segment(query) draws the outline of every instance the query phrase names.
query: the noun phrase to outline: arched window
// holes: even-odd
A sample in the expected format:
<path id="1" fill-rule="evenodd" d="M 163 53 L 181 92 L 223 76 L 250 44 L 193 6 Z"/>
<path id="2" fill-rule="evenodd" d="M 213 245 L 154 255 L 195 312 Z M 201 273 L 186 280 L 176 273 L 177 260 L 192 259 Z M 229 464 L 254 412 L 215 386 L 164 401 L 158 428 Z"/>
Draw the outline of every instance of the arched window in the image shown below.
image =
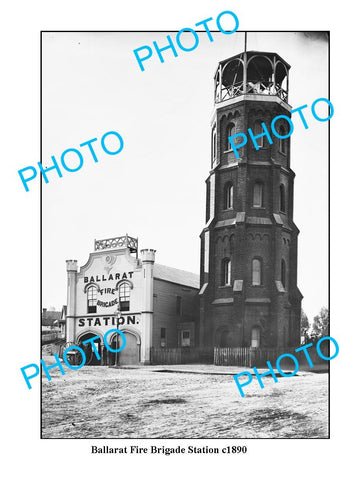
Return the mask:
<path id="1" fill-rule="evenodd" d="M 251 347 L 255 348 L 259 348 L 260 346 L 260 342 L 261 332 L 259 327 L 253 327 L 251 333 Z"/>
<path id="2" fill-rule="evenodd" d="M 225 191 L 224 208 L 227 209 L 232 209 L 233 207 L 233 185 L 230 183 L 229 182 L 226 186 Z"/>
<path id="3" fill-rule="evenodd" d="M 257 182 L 254 184 L 253 193 L 253 207 L 262 207 L 263 205 L 263 186 L 262 182 Z"/>
<path id="4" fill-rule="evenodd" d="M 87 290 L 87 312 L 90 313 L 96 313 L 97 311 L 97 288 L 94 286 L 90 286 Z"/>
<path id="5" fill-rule="evenodd" d="M 124 282 L 120 284 L 119 289 L 119 303 L 120 311 L 129 311 L 130 309 L 130 287 L 129 283 L 125 282 Z"/>
<path id="6" fill-rule="evenodd" d="M 206 187 L 206 222 L 208 222 L 210 218 L 210 202 L 211 204 L 210 197 L 210 190 L 211 192 L 210 184 L 210 180 L 207 180 Z"/>
<path id="7" fill-rule="evenodd" d="M 287 152 L 287 139 L 283 138 L 279 138 L 279 151 L 282 153 L 286 154 Z M 287 134 L 285 128 L 281 125 L 279 129 L 279 134 L 280 136 L 284 136 Z"/>
<path id="8" fill-rule="evenodd" d="M 252 261 L 252 285 L 255 286 L 260 286 L 262 283 L 262 263 L 260 259 L 256 258 L 255 257 Z"/>
<path id="9" fill-rule="evenodd" d="M 286 266 L 285 261 L 283 258 L 281 261 L 281 282 L 284 288 L 286 287 Z"/>
<path id="10" fill-rule="evenodd" d="M 263 135 L 265 130 L 264 129 L 262 125 L 263 122 L 259 120 L 257 120 L 254 125 L 253 133 L 255 138 L 256 136 L 262 135 L 254 140 L 259 148 L 263 147 L 267 145 L 266 141 L 266 137 L 267 136 Z"/>
<path id="11" fill-rule="evenodd" d="M 232 150 L 232 146 L 230 141 L 229 138 L 230 137 L 234 135 L 235 135 L 235 125 L 233 123 L 229 123 L 231 124 L 228 124 L 226 133 L 227 135 L 227 151 Z"/>
<path id="12" fill-rule="evenodd" d="M 280 211 L 284 213 L 286 212 L 285 197 L 285 188 L 283 184 L 281 184 L 280 187 Z"/>
<path id="13" fill-rule="evenodd" d="M 217 155 L 217 139 L 216 130 L 216 126 L 214 126 L 212 132 L 212 156 L 213 160 L 215 160 Z"/>
<path id="14" fill-rule="evenodd" d="M 221 284 L 222 286 L 231 285 L 231 262 L 229 258 L 225 258 L 222 260 L 221 269 Z"/>

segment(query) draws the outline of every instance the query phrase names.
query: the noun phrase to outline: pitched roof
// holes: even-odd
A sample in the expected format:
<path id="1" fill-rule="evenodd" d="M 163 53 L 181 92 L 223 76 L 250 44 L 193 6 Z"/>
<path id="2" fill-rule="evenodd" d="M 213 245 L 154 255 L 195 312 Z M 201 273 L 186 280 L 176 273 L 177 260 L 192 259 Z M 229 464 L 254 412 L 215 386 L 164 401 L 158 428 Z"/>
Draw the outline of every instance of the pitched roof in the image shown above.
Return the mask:
<path id="1" fill-rule="evenodd" d="M 163 280 L 189 287 L 194 288 L 199 288 L 199 275 L 193 273 L 155 263 L 154 266 L 154 278 Z"/>

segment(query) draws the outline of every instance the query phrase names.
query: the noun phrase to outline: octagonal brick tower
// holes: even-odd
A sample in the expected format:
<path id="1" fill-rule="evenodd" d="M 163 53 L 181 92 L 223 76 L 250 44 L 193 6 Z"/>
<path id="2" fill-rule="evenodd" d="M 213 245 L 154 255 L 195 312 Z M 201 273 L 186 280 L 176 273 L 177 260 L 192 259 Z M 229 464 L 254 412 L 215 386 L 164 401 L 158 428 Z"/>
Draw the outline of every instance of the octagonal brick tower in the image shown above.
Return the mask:
<path id="1" fill-rule="evenodd" d="M 290 66 L 276 53 L 251 51 L 241 53 L 219 63 L 215 76 L 214 109 L 211 125 L 211 169 L 207 180 L 206 223 L 201 235 L 200 343 L 205 346 L 235 347 L 248 346 L 268 348 L 300 345 L 300 334 L 301 294 L 297 286 L 297 240 L 299 231 L 293 221 L 293 205 L 294 173 L 290 167 L 290 138 L 277 138 L 270 132 L 271 121 L 278 115 L 290 116 L 291 108 L 288 103 L 288 78 Z M 247 135 L 249 141 L 238 150 L 239 158 L 235 155 L 228 137 L 240 132 Z M 257 150 L 247 133 L 249 127 L 256 136 L 264 132 L 262 122 L 267 126 L 273 143 L 265 136 L 257 137 Z M 275 129 L 283 137 L 289 132 L 288 122 L 282 117 L 275 123 Z"/>

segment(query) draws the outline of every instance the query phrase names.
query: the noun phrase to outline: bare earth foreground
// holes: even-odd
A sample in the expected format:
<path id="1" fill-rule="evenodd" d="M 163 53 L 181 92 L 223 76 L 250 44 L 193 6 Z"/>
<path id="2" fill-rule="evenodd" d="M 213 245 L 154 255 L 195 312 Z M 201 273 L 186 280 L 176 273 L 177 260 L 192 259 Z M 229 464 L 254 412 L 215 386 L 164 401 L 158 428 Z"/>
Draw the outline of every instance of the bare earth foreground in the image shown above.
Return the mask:
<path id="1" fill-rule="evenodd" d="M 64 377 L 56 368 L 51 371 L 52 382 L 43 377 L 42 388 L 42 438 L 328 438 L 328 373 L 300 372 L 292 378 L 280 378 L 276 385 L 270 376 L 263 379 L 265 387 L 262 391 L 255 377 L 245 389 L 245 398 L 240 396 L 232 375 L 216 374 L 223 372 L 231 372 L 231 367 L 197 366 L 182 365 L 177 368 L 181 370 L 205 371 L 210 374 L 196 373 L 174 373 L 163 370 L 167 367 L 157 367 L 137 369 L 117 369 L 105 367 L 84 367 L 77 371 L 66 370 Z M 234 374 L 243 369 L 232 369 Z"/>

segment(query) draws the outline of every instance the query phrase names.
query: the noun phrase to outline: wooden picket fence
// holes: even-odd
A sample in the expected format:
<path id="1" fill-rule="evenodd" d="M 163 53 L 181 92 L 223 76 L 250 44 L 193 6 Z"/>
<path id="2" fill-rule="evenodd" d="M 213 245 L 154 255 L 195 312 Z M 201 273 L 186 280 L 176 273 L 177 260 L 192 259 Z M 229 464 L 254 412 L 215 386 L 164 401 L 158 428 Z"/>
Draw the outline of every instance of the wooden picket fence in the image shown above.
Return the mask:
<path id="1" fill-rule="evenodd" d="M 214 347 L 214 365 L 236 365 L 245 366 L 250 365 L 251 359 L 251 352 L 249 348 L 233 348 L 227 347 L 229 348 L 224 348 Z"/>
<path id="2" fill-rule="evenodd" d="M 283 353 L 291 353 L 286 350 L 281 352 L 281 349 L 264 349 L 248 347 L 236 347 L 234 348 L 230 347 L 226 348 L 214 347 L 214 364 L 224 366 L 242 366 L 249 367 L 266 365 L 266 361 L 275 361 Z"/>
<path id="3" fill-rule="evenodd" d="M 151 364 L 160 364 L 164 365 L 198 363 L 212 364 L 214 356 L 213 348 L 192 348 L 188 347 L 178 348 L 154 348 L 154 346 L 151 350 Z"/>
<path id="4" fill-rule="evenodd" d="M 293 355 L 298 361 L 300 366 L 308 366 L 308 362 L 303 351 L 295 352 L 296 347 L 264 348 L 242 347 L 233 347 L 223 348 L 219 347 L 211 348 L 207 347 L 203 348 L 191 348 L 187 347 L 181 348 L 153 348 L 151 350 L 151 363 L 161 365 L 190 364 L 190 363 L 213 364 L 223 366 L 262 367 L 266 367 L 269 360 L 274 367 L 276 365 L 276 361 L 280 355 L 287 354 Z M 318 365 L 327 363 L 327 361 L 320 359 L 314 346 L 307 350 L 314 365 Z M 294 369 L 294 361 L 288 357 L 284 357 L 280 363 L 281 368 Z"/>
<path id="5" fill-rule="evenodd" d="M 214 347 L 214 364 L 224 366 L 267 367 L 267 361 L 270 361 L 273 366 L 275 366 L 277 358 L 284 354 L 291 354 L 297 359 L 300 365 L 309 365 L 305 355 L 303 351 L 296 352 L 294 347 L 266 348 L 238 347 L 232 348 L 230 347 L 226 348 Z M 308 350 L 311 360 L 314 365 L 326 363 L 326 361 L 319 358 L 314 346 Z M 294 368 L 294 361 L 288 357 L 284 357 L 280 363 L 281 368 Z"/>

